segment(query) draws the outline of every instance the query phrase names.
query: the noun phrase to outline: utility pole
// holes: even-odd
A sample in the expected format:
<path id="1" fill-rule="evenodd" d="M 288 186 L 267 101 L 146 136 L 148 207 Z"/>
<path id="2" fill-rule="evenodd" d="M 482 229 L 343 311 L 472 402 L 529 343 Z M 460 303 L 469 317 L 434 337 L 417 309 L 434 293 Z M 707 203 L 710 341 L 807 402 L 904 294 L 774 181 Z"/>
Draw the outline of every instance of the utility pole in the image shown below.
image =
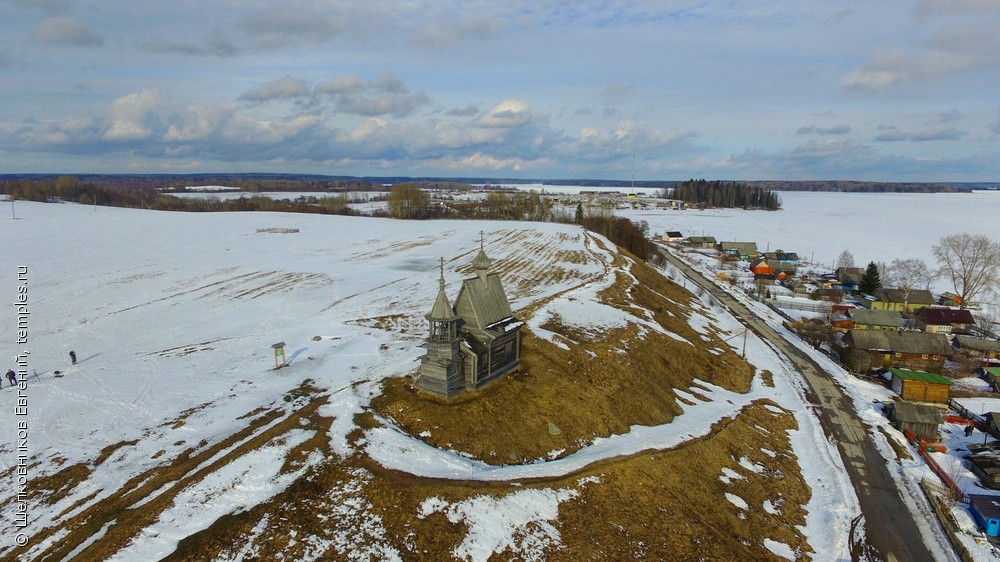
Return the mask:
<path id="1" fill-rule="evenodd" d="M 15 219 L 16 221 L 16 216 L 14 207 L 15 199 L 11 198 L 10 202 L 11 202 L 12 219 Z"/>

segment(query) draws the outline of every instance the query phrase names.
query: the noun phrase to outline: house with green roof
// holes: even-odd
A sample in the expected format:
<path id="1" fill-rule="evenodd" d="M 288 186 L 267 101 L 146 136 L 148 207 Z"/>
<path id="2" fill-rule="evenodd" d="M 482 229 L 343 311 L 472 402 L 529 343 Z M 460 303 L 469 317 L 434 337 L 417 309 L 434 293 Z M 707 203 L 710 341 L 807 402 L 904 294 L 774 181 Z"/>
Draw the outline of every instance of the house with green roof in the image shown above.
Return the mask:
<path id="1" fill-rule="evenodd" d="M 890 388 L 904 400 L 918 402 L 930 402 L 946 404 L 950 397 L 950 389 L 952 381 L 940 374 L 928 372 L 897 368 L 889 368 L 892 378 Z"/>

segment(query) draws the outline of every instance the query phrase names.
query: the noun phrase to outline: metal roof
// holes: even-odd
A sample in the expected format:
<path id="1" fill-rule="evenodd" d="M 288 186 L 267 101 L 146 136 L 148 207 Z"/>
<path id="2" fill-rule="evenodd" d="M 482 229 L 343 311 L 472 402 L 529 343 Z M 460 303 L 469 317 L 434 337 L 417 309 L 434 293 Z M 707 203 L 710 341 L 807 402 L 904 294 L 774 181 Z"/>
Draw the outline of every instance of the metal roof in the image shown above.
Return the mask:
<path id="1" fill-rule="evenodd" d="M 910 380 L 936 384 L 953 385 L 952 381 L 940 374 L 921 371 L 915 371 L 907 369 L 891 368 L 888 370 L 896 377 L 905 380 Z"/>
<path id="2" fill-rule="evenodd" d="M 1000 496 L 991 495 L 968 494 L 970 501 L 977 511 L 985 518 L 1000 518 Z"/>

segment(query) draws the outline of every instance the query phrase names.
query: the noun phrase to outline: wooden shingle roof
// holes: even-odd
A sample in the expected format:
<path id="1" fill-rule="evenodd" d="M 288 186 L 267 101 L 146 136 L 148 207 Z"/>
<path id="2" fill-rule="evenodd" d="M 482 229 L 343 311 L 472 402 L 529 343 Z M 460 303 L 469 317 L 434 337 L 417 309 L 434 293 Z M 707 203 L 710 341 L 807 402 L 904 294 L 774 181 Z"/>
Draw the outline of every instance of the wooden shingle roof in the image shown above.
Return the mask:
<path id="1" fill-rule="evenodd" d="M 934 406 L 927 405 L 904 401 L 899 401 L 890 404 L 893 411 L 893 418 L 897 421 L 902 422 L 939 425 L 942 421 L 942 414 L 940 409 Z"/>
<path id="2" fill-rule="evenodd" d="M 982 351 L 996 351 L 1000 352 L 1000 342 L 994 340 L 990 340 L 963 335 L 958 335 L 954 337 L 960 348 Z"/>
<path id="3" fill-rule="evenodd" d="M 906 302 L 912 305 L 930 305 L 935 303 L 933 296 L 928 290 L 920 289 L 912 289 L 907 296 L 905 291 L 901 289 L 889 288 L 883 288 L 876 291 L 875 296 L 883 302 L 902 303 Z"/>
<path id="4" fill-rule="evenodd" d="M 857 324 L 898 328 L 902 327 L 903 323 L 901 314 L 897 311 L 893 310 L 876 310 L 861 308 L 854 308 L 847 312 L 851 319 Z"/>
<path id="5" fill-rule="evenodd" d="M 885 351 L 890 351 L 894 353 L 919 354 L 929 354 L 950 356 L 953 351 L 946 336 L 942 334 L 913 332 L 895 332 L 884 330 L 860 330 L 854 329 L 848 333 L 856 349 Z"/>

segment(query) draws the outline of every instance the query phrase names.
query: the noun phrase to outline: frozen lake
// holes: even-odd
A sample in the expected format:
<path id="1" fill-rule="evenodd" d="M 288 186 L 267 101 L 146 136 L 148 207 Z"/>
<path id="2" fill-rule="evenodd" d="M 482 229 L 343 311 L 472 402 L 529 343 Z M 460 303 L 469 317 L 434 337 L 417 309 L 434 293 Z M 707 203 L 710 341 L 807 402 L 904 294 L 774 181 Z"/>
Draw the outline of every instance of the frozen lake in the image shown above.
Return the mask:
<path id="1" fill-rule="evenodd" d="M 721 241 L 741 241 L 756 242 L 761 250 L 784 250 L 821 264 L 834 264 L 842 251 L 851 251 L 859 268 L 871 261 L 888 263 L 895 259 L 919 258 L 934 266 L 931 249 L 943 236 L 959 233 L 982 234 L 1000 242 L 1000 222 L 996 219 L 1000 208 L 1000 192 L 978 191 L 973 193 L 905 194 L 891 193 L 794 192 L 779 192 L 783 209 L 774 212 L 727 209 L 671 211 L 617 211 L 619 215 L 635 220 L 647 220 L 652 232 L 679 231 L 685 236 L 710 235 Z"/>

